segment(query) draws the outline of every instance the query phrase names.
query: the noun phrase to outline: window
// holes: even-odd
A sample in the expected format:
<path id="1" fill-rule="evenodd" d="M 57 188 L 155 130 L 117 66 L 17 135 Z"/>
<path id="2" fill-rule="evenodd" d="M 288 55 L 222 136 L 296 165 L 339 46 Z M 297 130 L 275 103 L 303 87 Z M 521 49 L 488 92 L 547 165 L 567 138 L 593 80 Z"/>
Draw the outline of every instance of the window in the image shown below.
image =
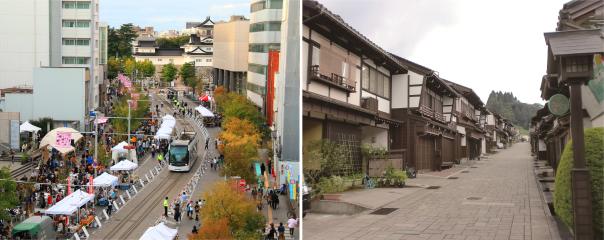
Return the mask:
<path id="1" fill-rule="evenodd" d="M 63 39 L 63 45 L 75 45 L 75 39 Z"/>
<path id="2" fill-rule="evenodd" d="M 250 32 L 254 32 L 271 31 L 280 31 L 281 29 L 281 22 L 277 21 L 271 21 L 267 22 L 261 22 L 250 24 Z"/>
<path id="3" fill-rule="evenodd" d="M 63 39 L 63 45 L 71 46 L 75 45 L 80 46 L 89 46 L 90 42 L 90 40 L 88 39 Z"/>
<path id="4" fill-rule="evenodd" d="M 316 66 L 320 65 L 320 48 L 317 46 L 313 45 L 312 48 L 312 54 L 311 65 L 313 66 L 318 65 Z"/>
<path id="5" fill-rule="evenodd" d="M 202 59 L 196 59 L 195 62 L 202 62 Z"/>
<path id="6" fill-rule="evenodd" d="M 63 57 L 62 59 L 62 63 L 65 64 L 88 64 L 88 59 L 90 58 L 84 57 Z"/>
<path id="7" fill-rule="evenodd" d="M 90 21 L 88 20 L 63 20 L 63 27 L 68 28 L 76 28 L 74 27 L 81 28 L 86 28 L 90 27 Z"/>
<path id="8" fill-rule="evenodd" d="M 279 50 L 280 46 L 280 44 L 278 43 L 263 43 L 259 44 L 249 44 L 249 52 L 255 52 L 266 53 L 270 50 Z"/>
<path id="9" fill-rule="evenodd" d="M 342 62 L 342 72 L 341 76 L 346 79 L 346 77 L 347 79 L 349 74 L 348 73 L 349 68 L 348 70 L 348 63 L 346 62 Z"/>
<path id="10" fill-rule="evenodd" d="M 66 9 L 90 9 L 90 2 L 84 2 L 86 1 L 78 2 L 70 1 L 67 1 L 63 2 L 63 8 Z"/>
<path id="11" fill-rule="evenodd" d="M 206 62 L 212 62 L 212 59 L 208 58 L 207 60 L 206 58 Z"/>
<path id="12" fill-rule="evenodd" d="M 66 9 L 75 9 L 76 7 L 76 2 L 63 2 L 63 8 Z"/>
<path id="13" fill-rule="evenodd" d="M 372 68 L 370 70 L 370 92 L 375 93 L 377 92 L 378 80 L 378 73 L 376 69 Z"/>
<path id="14" fill-rule="evenodd" d="M 387 75 L 368 65 L 364 64 L 361 69 L 362 78 L 361 81 L 361 87 L 365 90 L 372 93 L 385 98 L 390 98 L 390 76 Z"/>
<path id="15" fill-rule="evenodd" d="M 77 2 L 77 8 L 80 9 L 90 9 L 90 2 Z"/>
<path id="16" fill-rule="evenodd" d="M 267 70 L 267 66 L 266 65 L 262 65 L 250 63 L 248 66 L 248 71 L 253 72 L 264 75 L 266 75 Z"/>
<path id="17" fill-rule="evenodd" d="M 251 4 L 251 8 L 250 10 L 252 13 L 258 11 L 266 9 L 282 9 L 283 4 L 283 0 L 265 0 L 263 1 L 262 1 Z"/>
<path id="18" fill-rule="evenodd" d="M 249 91 L 256 93 L 260 95 L 265 95 L 265 87 L 248 82 L 246 85 L 246 89 Z"/>
<path id="19" fill-rule="evenodd" d="M 160 62 L 163 60 L 160 58 L 158 58 L 157 61 Z"/>
<path id="20" fill-rule="evenodd" d="M 369 88 L 369 68 L 365 66 L 363 66 L 362 69 L 362 78 L 361 80 L 362 84 L 362 88 L 366 90 L 370 89 Z"/>

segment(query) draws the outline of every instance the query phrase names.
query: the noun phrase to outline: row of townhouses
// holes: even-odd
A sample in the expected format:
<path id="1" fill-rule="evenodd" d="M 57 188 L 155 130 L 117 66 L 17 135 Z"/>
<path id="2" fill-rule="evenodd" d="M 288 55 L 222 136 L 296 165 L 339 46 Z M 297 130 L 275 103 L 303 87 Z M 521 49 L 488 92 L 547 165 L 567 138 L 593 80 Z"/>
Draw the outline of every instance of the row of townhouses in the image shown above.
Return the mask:
<path id="1" fill-rule="evenodd" d="M 545 106 L 537 112 L 531 121 L 530 133 L 532 150 L 539 160 L 545 160 L 556 170 L 566 143 L 570 140 L 571 119 L 570 115 L 569 98 L 572 98 L 570 84 L 574 81 L 579 81 L 581 107 L 583 111 L 583 128 L 604 127 L 604 33 L 602 29 L 604 22 L 604 1 L 571 1 L 563 5 L 559 15 L 556 31 L 544 34 L 548 49 L 546 74 L 541 78 L 541 98 L 547 102 Z"/>
<path id="2" fill-rule="evenodd" d="M 373 165 L 375 161 L 363 162 L 361 151 L 362 145 L 370 145 L 388 150 L 388 164 L 396 168 L 414 167 L 420 171 L 433 171 L 458 163 L 464 159 L 476 159 L 495 148 L 508 146 L 517 132 L 509 121 L 487 110 L 479 97 L 471 88 L 443 79 L 436 71 L 384 50 L 349 25 L 341 18 L 316 1 L 303 1 L 302 53 L 303 131 L 303 152 L 315 141 L 328 140 L 345 147 L 349 151 L 347 170 L 372 174 L 381 174 L 385 165 Z M 320 167 L 305 165 L 305 169 Z"/>
<path id="3" fill-rule="evenodd" d="M 18 1 L 2 1 L 2 9 L 0 13 L 0 26 L 0 57 L 0 112 L 6 114 L 13 113 L 10 118 L 2 118 L 7 121 L 12 121 L 10 129 L 15 129 L 19 122 L 49 117 L 55 121 L 55 126 L 67 126 L 82 130 L 90 127 L 92 119 L 89 113 L 102 106 L 103 100 L 99 92 L 103 92 L 107 57 L 107 25 L 99 22 L 99 0 L 20 0 Z M 7 133 L 6 125 L 0 124 L 2 128 L 0 132 Z M 5 134 L 1 134 L 0 142 L 6 142 Z"/>

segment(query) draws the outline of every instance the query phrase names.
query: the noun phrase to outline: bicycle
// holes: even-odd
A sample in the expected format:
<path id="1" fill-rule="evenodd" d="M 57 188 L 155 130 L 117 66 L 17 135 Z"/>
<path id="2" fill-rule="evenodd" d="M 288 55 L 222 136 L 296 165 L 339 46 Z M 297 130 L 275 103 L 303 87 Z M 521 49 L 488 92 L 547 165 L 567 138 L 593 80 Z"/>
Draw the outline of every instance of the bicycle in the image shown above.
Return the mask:
<path id="1" fill-rule="evenodd" d="M 371 189 L 375 188 L 376 184 L 374 180 L 375 179 L 372 179 L 367 176 L 366 175 L 365 188 L 367 189 Z"/>

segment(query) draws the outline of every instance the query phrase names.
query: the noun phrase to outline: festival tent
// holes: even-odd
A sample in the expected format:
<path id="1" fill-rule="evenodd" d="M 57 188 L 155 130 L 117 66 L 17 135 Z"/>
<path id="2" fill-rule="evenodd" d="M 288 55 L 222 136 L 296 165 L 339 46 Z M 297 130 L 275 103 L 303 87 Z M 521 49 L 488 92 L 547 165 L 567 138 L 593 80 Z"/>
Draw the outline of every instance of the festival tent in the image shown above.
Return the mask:
<path id="1" fill-rule="evenodd" d="M 195 110 L 196 110 L 200 113 L 202 117 L 214 117 L 214 115 L 211 111 L 204 107 L 200 105 L 201 106 L 196 107 Z"/>
<path id="2" fill-rule="evenodd" d="M 70 144 L 70 140 L 73 140 L 75 142 L 79 141 L 83 136 L 83 135 L 73 128 L 61 127 L 54 129 L 46 134 L 42 139 L 40 143 L 40 147 L 38 148 L 43 148 L 49 145 L 54 148 L 58 151 L 64 154 L 75 150 L 75 148 Z"/>
<path id="3" fill-rule="evenodd" d="M 95 124 L 103 124 L 107 122 L 108 120 L 108 118 L 106 117 L 100 117 L 96 119 L 95 120 Z"/>
<path id="4" fill-rule="evenodd" d="M 112 152 L 119 152 L 124 153 L 128 152 L 128 149 L 126 149 L 123 147 L 128 146 L 128 145 L 129 144 L 124 141 L 122 141 L 111 149 Z"/>
<path id="5" fill-rule="evenodd" d="M 138 164 L 128 160 L 123 160 L 114 165 L 115 166 L 110 167 L 110 170 L 115 171 L 127 171 L 136 169 L 138 166 Z"/>
<path id="6" fill-rule="evenodd" d="M 163 117 L 162 118 L 163 121 L 176 121 L 176 119 L 171 115 L 168 114 Z"/>
<path id="7" fill-rule="evenodd" d="M 171 240 L 175 239 L 176 235 L 177 235 L 178 231 L 177 229 L 173 229 L 168 227 L 162 222 L 155 226 L 148 228 L 142 236 L 141 236 L 140 240 Z"/>
<path id="8" fill-rule="evenodd" d="M 106 187 L 113 186 L 117 185 L 118 181 L 118 177 L 112 175 L 105 172 L 105 173 L 102 174 L 93 179 L 93 185 L 97 187 Z"/>
<path id="9" fill-rule="evenodd" d="M 20 125 L 20 133 L 27 132 L 36 132 L 42 129 L 38 127 L 28 122 L 30 121 L 27 121 Z"/>
<path id="10" fill-rule="evenodd" d="M 71 215 L 75 212 L 82 206 L 94 199 L 94 194 L 90 194 L 82 191 L 78 189 L 78 190 L 69 195 L 45 211 L 45 214 L 54 215 Z"/>

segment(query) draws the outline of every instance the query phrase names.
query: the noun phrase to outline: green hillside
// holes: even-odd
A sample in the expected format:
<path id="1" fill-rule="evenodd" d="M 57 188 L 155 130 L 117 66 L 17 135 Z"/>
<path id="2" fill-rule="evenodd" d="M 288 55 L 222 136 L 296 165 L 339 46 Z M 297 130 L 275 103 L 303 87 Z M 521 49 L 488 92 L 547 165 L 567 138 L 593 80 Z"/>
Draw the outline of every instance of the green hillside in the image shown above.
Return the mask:
<path id="1" fill-rule="evenodd" d="M 537 103 L 531 104 L 523 103 L 518 100 L 511 92 L 492 91 L 489 96 L 486 106 L 489 110 L 500 115 L 505 118 L 511 121 L 515 125 L 519 126 L 525 129 L 529 129 L 530 120 L 535 114 L 537 110 L 543 108 L 543 105 Z"/>

